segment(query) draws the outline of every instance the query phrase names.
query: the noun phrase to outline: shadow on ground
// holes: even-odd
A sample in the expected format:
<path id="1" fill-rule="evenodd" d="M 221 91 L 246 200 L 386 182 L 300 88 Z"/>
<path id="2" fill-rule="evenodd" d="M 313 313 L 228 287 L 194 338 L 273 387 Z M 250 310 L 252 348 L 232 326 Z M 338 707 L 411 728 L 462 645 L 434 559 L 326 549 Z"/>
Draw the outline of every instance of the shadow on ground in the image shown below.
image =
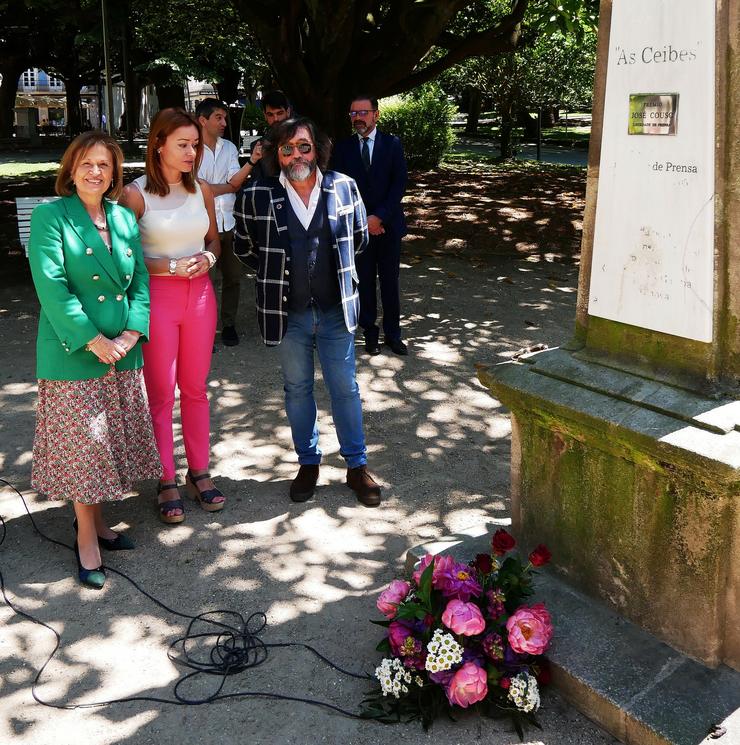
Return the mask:
<path id="1" fill-rule="evenodd" d="M 407 548 L 452 533 L 508 522 L 509 421 L 501 407 L 477 381 L 474 363 L 504 361 L 520 348 L 538 343 L 558 344 L 568 337 L 572 323 L 577 267 L 571 259 L 542 250 L 514 257 L 497 256 L 493 245 L 485 258 L 483 238 L 473 250 L 444 251 L 436 239 L 415 237 L 406 242 L 402 271 L 404 330 L 412 354 L 406 359 L 388 353 L 371 359 L 356 349 L 371 468 L 384 486 L 385 502 L 379 510 L 360 507 L 343 483 L 344 473 L 322 383 L 317 385 L 324 458 L 316 499 L 298 506 L 287 500 L 288 485 L 296 470 L 283 403 L 277 355 L 259 341 L 254 320 L 252 280 L 244 279 L 240 321 L 241 345 L 227 349 L 217 342 L 210 383 L 213 418 L 213 471 L 229 502 L 223 513 L 208 514 L 189 503 L 187 522 L 171 529 L 156 521 L 152 484 L 141 484 L 141 495 L 107 507 L 113 525 L 131 532 L 138 550 L 106 555 L 107 564 L 127 573 L 170 608 L 190 615 L 221 607 L 248 614 L 264 610 L 269 621 L 262 640 L 311 643 L 344 669 L 370 673 L 380 660 L 375 648 L 381 630 L 370 624 L 377 592 L 400 572 Z M 343 743 L 364 744 L 449 742 L 519 743 L 510 725 L 466 716 L 456 723 L 441 722 L 428 734 L 415 724 L 399 728 L 358 721 L 301 704 L 239 698 L 199 708 L 142 702 L 62 713 L 33 704 L 29 690 L 36 670 L 54 646 L 50 632 L 0 608 L 0 691 L 6 716 L 1 735 L 18 743 L 203 743 Z M 0 562 L 11 597 L 19 607 L 53 625 L 63 636 L 62 647 L 45 672 L 38 694 L 50 701 L 80 702 L 136 695 L 171 699 L 171 687 L 182 672 L 166 656 L 167 645 L 184 631 L 188 620 L 154 604 L 123 579 L 113 574 L 100 594 L 77 586 L 71 551 L 46 543 L 35 533 L 15 494 L 0 490 L 0 513 L 7 519 L 8 535 L 0 550 Z M 0 289 L 0 340 L 8 360 L 0 375 L 0 474 L 22 488 L 40 528 L 56 539 L 71 542 L 70 507 L 45 501 L 29 490 L 35 402 L 34 343 L 38 307 L 26 274 L 19 268 Z M 318 699 L 355 711 L 367 684 L 334 671 L 302 649 L 273 650 L 267 663 L 226 682 L 224 691 L 257 690 Z M 530 743 L 608 743 L 614 741 L 550 693 L 541 717 L 544 729 Z M 195 697 L 209 694 L 220 681 L 208 678 L 187 691 Z M 476 218 L 486 231 L 493 207 L 483 206 Z M 180 432 L 176 430 L 180 466 L 185 467 Z M 438 202 L 435 210 L 454 210 L 453 203 Z"/>

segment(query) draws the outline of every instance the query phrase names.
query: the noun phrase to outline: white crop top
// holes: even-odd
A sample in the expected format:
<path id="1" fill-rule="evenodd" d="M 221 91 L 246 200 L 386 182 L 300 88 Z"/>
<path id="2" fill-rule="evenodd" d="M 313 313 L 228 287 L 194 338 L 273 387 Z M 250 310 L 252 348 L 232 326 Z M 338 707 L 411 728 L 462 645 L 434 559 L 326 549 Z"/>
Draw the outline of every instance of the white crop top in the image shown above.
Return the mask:
<path id="1" fill-rule="evenodd" d="M 145 204 L 145 210 L 138 222 L 144 256 L 148 258 L 180 258 L 203 252 L 205 247 L 205 236 L 209 228 L 209 218 L 199 184 L 196 181 L 196 193 L 189 193 L 182 184 L 170 185 L 170 193 L 164 197 L 148 193 L 145 188 L 147 182 L 145 174 L 133 181 L 141 193 Z"/>

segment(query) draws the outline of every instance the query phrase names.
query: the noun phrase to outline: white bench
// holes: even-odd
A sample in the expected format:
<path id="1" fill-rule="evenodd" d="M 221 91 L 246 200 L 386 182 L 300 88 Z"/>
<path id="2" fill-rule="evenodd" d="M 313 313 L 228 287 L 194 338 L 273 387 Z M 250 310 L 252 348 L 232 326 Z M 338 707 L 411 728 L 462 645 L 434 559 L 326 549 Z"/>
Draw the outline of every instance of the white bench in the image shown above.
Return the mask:
<path id="1" fill-rule="evenodd" d="M 17 197 L 15 200 L 17 213 L 18 231 L 20 242 L 25 252 L 26 258 L 28 255 L 28 246 L 30 235 L 30 228 L 31 214 L 33 210 L 37 205 L 57 200 L 60 197 L 54 196 L 48 197 Z"/>

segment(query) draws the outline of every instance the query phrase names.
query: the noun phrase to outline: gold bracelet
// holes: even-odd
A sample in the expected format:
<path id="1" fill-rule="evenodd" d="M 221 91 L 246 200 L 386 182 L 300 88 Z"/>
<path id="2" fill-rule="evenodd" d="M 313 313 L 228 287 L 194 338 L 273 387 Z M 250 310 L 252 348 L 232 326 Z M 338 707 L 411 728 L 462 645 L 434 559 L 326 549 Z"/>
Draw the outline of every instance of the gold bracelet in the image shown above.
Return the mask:
<path id="1" fill-rule="evenodd" d="M 102 333 L 98 333 L 98 335 L 91 340 L 86 344 L 85 348 L 87 351 L 91 352 L 94 351 L 90 348 L 104 337 Z"/>

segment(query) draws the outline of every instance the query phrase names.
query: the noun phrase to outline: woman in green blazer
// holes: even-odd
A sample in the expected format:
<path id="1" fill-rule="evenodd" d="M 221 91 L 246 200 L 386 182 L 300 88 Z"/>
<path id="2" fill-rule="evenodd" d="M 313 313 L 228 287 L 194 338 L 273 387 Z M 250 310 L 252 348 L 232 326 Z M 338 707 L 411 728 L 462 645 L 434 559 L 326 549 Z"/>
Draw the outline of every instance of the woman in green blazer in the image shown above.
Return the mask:
<path id="1" fill-rule="evenodd" d="M 134 548 L 130 537 L 110 530 L 102 516 L 101 503 L 125 497 L 135 480 L 160 476 L 160 465 L 142 385 L 140 340 L 147 337 L 149 322 L 149 288 L 135 215 L 108 199 L 116 199 L 122 190 L 123 155 L 115 140 L 96 130 L 75 138 L 63 156 L 56 183 L 59 200 L 37 206 L 32 215 L 28 258 L 41 307 L 37 340 L 37 370 L 39 397 L 33 453 L 32 485 L 50 499 L 73 500 L 77 538 L 75 545 L 80 582 L 100 589 L 105 580 L 99 547 L 115 550 Z"/>

